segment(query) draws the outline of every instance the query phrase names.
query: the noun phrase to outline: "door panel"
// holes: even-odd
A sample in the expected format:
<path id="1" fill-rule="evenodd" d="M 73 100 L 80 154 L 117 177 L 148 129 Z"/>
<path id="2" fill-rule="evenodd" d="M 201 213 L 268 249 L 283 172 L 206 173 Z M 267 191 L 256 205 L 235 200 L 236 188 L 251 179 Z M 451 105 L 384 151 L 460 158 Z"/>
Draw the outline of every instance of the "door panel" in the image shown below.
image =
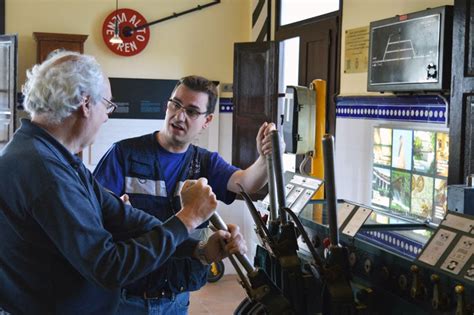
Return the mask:
<path id="1" fill-rule="evenodd" d="M 276 40 L 282 40 L 296 36 L 300 37 L 299 76 L 299 80 L 298 84 L 302 86 L 308 86 L 315 79 L 321 79 L 327 81 L 326 103 L 327 101 L 326 119 L 328 132 L 335 134 L 335 104 L 334 97 L 339 91 L 339 72 L 340 49 L 339 44 L 340 20 L 339 13 L 327 16 L 326 18 L 309 22 L 300 26 L 279 30 L 276 35 Z"/>
<path id="2" fill-rule="evenodd" d="M 320 62 L 329 60 L 329 33 L 328 35 L 313 41 L 306 42 L 306 70 L 303 77 L 300 81 L 306 82 L 310 83 L 315 78 L 328 78 L 328 68 L 329 62 Z"/>
<path id="3" fill-rule="evenodd" d="M 0 149 L 2 149 L 12 136 L 15 127 L 14 121 L 14 117 L 16 102 L 16 82 L 17 60 L 16 52 L 17 50 L 17 39 L 15 35 L 4 35 L 0 37 Z"/>
<path id="4" fill-rule="evenodd" d="M 273 73 L 268 73 L 265 68 L 268 59 L 272 58 L 271 51 L 251 48 L 248 50 L 249 46 L 243 45 L 248 47 L 238 46 L 237 60 L 235 61 L 238 66 L 237 70 L 240 74 L 237 79 L 237 86 L 236 91 L 238 91 L 235 96 L 238 106 L 235 107 L 235 111 L 238 116 L 252 116 L 261 119 L 271 116 L 271 106 L 264 106 L 272 101 L 269 98 L 271 92 L 267 83 L 269 79 L 273 80 Z"/>
<path id="5" fill-rule="evenodd" d="M 454 4 L 453 27 L 453 38 L 451 90 L 449 116 L 449 131 L 450 141 L 449 164 L 448 185 L 464 183 L 466 176 L 474 173 L 474 110 L 473 106 L 474 86 L 474 54 L 472 29 L 474 22 L 474 0 L 455 0 Z"/>
<path id="6" fill-rule="evenodd" d="M 238 157 L 241 163 L 240 167 L 244 169 L 251 165 L 258 157 L 258 153 L 256 147 L 256 136 L 258 132 L 260 126 L 265 120 L 261 120 L 255 119 L 248 117 L 243 117 L 238 120 L 240 122 L 235 125 L 233 132 L 239 136 L 234 138 L 233 143 L 233 152 L 238 153 Z"/>
<path id="7" fill-rule="evenodd" d="M 473 76 L 474 74 L 474 40 L 471 35 L 467 37 L 467 42 L 469 46 L 467 52 L 469 64 L 468 62 L 468 75 Z M 469 34 L 465 35 L 469 35 L 472 29 L 473 31 L 474 27 L 474 6 L 472 1 L 468 1 L 469 9 L 468 15 L 469 27 L 466 29 L 469 30 Z M 453 57 L 454 55 L 454 50 L 453 52 Z"/>
<path id="8" fill-rule="evenodd" d="M 244 169 L 251 165 L 258 156 L 255 139 L 260 125 L 264 122 L 276 122 L 277 110 L 277 100 L 278 94 L 277 90 L 278 80 L 278 45 L 274 42 L 260 42 L 258 43 L 236 43 L 234 47 L 234 89 L 233 93 L 234 103 L 233 126 L 233 141 L 232 164 Z"/>

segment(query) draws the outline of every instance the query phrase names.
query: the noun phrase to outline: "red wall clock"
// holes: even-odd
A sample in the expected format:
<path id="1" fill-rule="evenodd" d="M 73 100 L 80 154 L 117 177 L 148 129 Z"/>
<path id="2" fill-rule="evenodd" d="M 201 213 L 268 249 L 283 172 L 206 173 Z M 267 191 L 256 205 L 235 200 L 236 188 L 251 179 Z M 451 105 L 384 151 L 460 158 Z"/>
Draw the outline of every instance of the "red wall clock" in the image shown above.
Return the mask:
<path id="1" fill-rule="evenodd" d="M 102 31 L 103 39 L 108 48 L 115 53 L 122 56 L 132 56 L 137 54 L 144 50 L 150 38 L 149 27 L 142 28 L 134 31 L 135 28 L 139 26 L 147 23 L 146 19 L 138 12 L 132 9 L 122 8 L 109 14 L 104 21 Z M 110 39 L 114 36 L 115 22 L 116 17 L 118 20 L 119 35 L 123 42 L 124 43 L 118 44 L 110 43 Z"/>

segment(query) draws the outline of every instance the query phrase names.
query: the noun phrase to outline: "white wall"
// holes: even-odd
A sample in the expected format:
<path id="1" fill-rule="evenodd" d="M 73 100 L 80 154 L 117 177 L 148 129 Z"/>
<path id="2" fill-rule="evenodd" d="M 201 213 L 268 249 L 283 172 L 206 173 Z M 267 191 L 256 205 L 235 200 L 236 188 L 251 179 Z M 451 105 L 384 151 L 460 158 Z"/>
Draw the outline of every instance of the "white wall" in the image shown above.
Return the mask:
<path id="1" fill-rule="evenodd" d="M 199 74 L 223 82 L 231 82 L 233 69 L 233 43 L 248 41 L 250 37 L 250 0 L 223 0 L 217 5 L 151 26 L 150 31 L 150 42 L 142 53 L 131 57 L 122 57 L 110 52 L 103 42 L 101 35 L 103 19 L 115 9 L 115 1 L 111 0 L 6 0 L 6 33 L 19 33 L 19 83 L 24 82 L 25 70 L 33 65 L 36 59 L 36 44 L 32 36 L 32 32 L 43 32 L 85 34 L 89 35 L 85 45 L 85 53 L 94 55 L 102 65 L 108 76 L 116 77 L 174 79 L 190 74 Z M 149 22 L 196 6 L 203 3 L 197 0 L 119 0 L 119 7 L 133 9 L 141 13 Z"/>

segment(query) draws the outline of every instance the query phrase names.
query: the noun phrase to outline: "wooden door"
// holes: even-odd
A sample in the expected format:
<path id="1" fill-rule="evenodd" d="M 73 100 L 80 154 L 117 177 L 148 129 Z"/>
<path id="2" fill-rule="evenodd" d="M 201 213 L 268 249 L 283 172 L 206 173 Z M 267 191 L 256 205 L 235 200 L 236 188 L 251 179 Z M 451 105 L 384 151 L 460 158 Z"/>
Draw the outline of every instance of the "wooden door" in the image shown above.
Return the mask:
<path id="1" fill-rule="evenodd" d="M 232 164 L 244 169 L 251 165 L 258 157 L 256 146 L 256 135 L 261 124 L 265 122 L 276 122 L 277 117 L 278 79 L 278 44 L 274 42 L 260 42 L 256 43 L 236 43 L 234 47 L 234 89 L 233 93 L 234 103 L 232 147 L 233 147 L 232 158 Z"/>
<path id="2" fill-rule="evenodd" d="M 0 0 L 0 33 L 2 36 L 5 32 L 5 0 Z"/>
<path id="3" fill-rule="evenodd" d="M 453 37 L 451 91 L 449 117 L 449 132 L 450 140 L 448 184 L 459 184 L 464 183 L 467 175 L 474 173 L 474 35 L 473 31 L 474 25 L 474 0 L 454 0 L 453 29 Z"/>
<path id="4" fill-rule="evenodd" d="M 302 86 L 308 86 L 314 79 L 321 79 L 327 82 L 326 100 L 327 104 L 326 117 L 327 126 L 326 130 L 335 135 L 336 106 L 334 96 L 339 93 L 340 71 L 340 49 L 339 45 L 340 31 L 340 19 L 339 12 L 296 26 L 283 28 L 276 33 L 276 40 L 282 40 L 294 37 L 300 37 L 299 73 L 298 84 Z"/>

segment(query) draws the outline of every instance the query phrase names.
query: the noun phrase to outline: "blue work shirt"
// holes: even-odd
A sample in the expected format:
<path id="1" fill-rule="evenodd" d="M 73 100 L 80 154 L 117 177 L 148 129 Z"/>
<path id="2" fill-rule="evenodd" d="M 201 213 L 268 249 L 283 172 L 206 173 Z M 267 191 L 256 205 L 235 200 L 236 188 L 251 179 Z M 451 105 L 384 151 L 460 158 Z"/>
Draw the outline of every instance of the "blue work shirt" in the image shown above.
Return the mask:
<path id="1" fill-rule="evenodd" d="M 190 255 L 197 242 L 189 239 L 187 229 L 176 216 L 162 224 L 156 218 L 122 203 L 120 199 L 107 191 L 93 179 L 92 175 L 77 157 L 72 154 L 46 131 L 28 120 L 23 120 L 21 128 L 16 132 L 12 140 L 0 153 L 0 267 L 0 307 L 14 314 L 114 314 L 118 305 L 120 288 L 144 276 L 157 268 L 174 253 L 183 256 Z"/>
<path id="2" fill-rule="evenodd" d="M 98 182 L 118 195 L 128 194 L 132 205 L 149 213 L 164 221 L 181 208 L 179 193 L 180 185 L 187 179 L 196 179 L 202 177 L 206 177 L 215 194 L 217 199 L 229 204 L 235 199 L 235 193 L 227 190 L 227 184 L 230 178 L 238 169 L 222 159 L 218 153 L 209 151 L 191 144 L 185 152 L 181 153 L 169 152 L 162 147 L 157 140 L 157 132 L 127 139 L 115 143 L 101 159 L 94 171 L 94 175 Z M 198 260 L 187 257 L 177 259 L 173 256 L 160 269 L 144 278 L 126 287 L 127 291 L 132 294 L 142 296 L 145 291 L 149 296 L 157 291 L 165 289 L 175 293 L 197 290 L 207 282 L 208 267 L 201 264 Z"/>

